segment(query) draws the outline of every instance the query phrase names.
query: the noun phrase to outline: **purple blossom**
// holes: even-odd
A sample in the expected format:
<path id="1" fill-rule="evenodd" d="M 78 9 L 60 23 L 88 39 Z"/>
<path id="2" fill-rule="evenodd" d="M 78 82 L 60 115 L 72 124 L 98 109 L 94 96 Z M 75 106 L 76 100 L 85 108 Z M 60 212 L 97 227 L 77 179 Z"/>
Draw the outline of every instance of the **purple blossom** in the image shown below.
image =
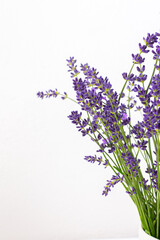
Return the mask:
<path id="1" fill-rule="evenodd" d="M 68 64 L 67 65 L 69 68 L 69 70 L 67 71 L 71 72 L 71 77 L 74 78 L 75 77 L 80 73 L 77 69 L 76 60 L 75 61 L 74 57 L 69 57 L 71 58 L 67 60 Z"/>
<path id="2" fill-rule="evenodd" d="M 157 45 L 156 48 L 155 52 L 153 49 L 152 52 L 154 54 L 153 59 L 159 59 L 160 57 L 160 45 Z"/>
<path id="3" fill-rule="evenodd" d="M 68 117 L 71 121 L 74 125 L 75 124 L 79 132 L 80 131 L 82 134 L 82 136 L 85 136 L 91 132 L 91 128 L 89 127 L 88 126 L 89 122 L 89 120 L 87 119 L 82 119 L 82 112 L 78 113 L 78 111 L 72 111 L 70 115 Z M 89 128 L 85 128 L 87 127 L 88 127 Z"/>
<path id="4" fill-rule="evenodd" d="M 122 125 L 126 125 L 130 123 L 130 117 L 128 117 L 126 113 L 122 113 Z"/>
<path id="5" fill-rule="evenodd" d="M 139 111 L 144 107 L 140 106 L 136 106 L 136 110 L 134 111 Z"/>
<path id="6" fill-rule="evenodd" d="M 104 139 L 102 139 L 103 144 L 107 144 L 105 145 L 110 146 L 111 143 L 112 145 L 113 139 L 111 136 L 109 136 Z"/>
<path id="7" fill-rule="evenodd" d="M 143 65 L 141 69 L 138 65 L 137 67 L 137 71 L 141 73 L 142 74 L 145 70 L 145 65 Z"/>
<path id="8" fill-rule="evenodd" d="M 37 96 L 43 99 L 44 97 L 44 92 L 39 92 L 38 91 Z"/>
<path id="9" fill-rule="evenodd" d="M 110 153 L 111 153 L 115 151 L 115 149 L 114 142 L 115 142 L 112 136 L 111 136 L 107 137 L 107 138 L 102 140 L 102 144 L 100 144 L 100 148 L 101 147 L 98 151 L 99 152 L 103 152 L 105 149 L 106 148 L 110 149 L 107 151 Z"/>
<path id="10" fill-rule="evenodd" d="M 138 83 L 139 82 L 143 82 L 147 80 L 147 75 L 145 74 L 142 75 L 141 73 L 137 78 Z"/>
<path id="11" fill-rule="evenodd" d="M 133 186 L 132 189 L 130 191 L 126 191 L 126 193 L 127 193 L 132 196 L 132 195 L 136 194 L 135 189 Z"/>
<path id="12" fill-rule="evenodd" d="M 139 184 L 143 186 L 142 187 L 146 190 L 149 190 L 150 186 L 151 185 L 147 185 L 148 179 L 147 180 L 144 178 L 143 177 L 142 182 L 140 180 Z"/>
<path id="13" fill-rule="evenodd" d="M 87 64 L 82 65 L 84 64 L 81 64 L 81 70 L 86 77 L 86 80 L 91 79 L 95 82 L 91 82 L 91 84 L 94 84 L 98 77 L 98 73 L 100 72 L 96 72 L 98 71 L 94 68 L 92 68 L 86 63 Z M 89 80 L 88 83 L 89 84 L 90 84 Z"/>
<path id="14" fill-rule="evenodd" d="M 160 64 L 158 65 L 157 63 L 156 68 L 158 70 L 160 70 Z"/>
<path id="15" fill-rule="evenodd" d="M 111 188 L 113 188 L 117 183 L 121 182 L 122 184 L 124 176 L 120 176 L 119 172 L 117 175 L 113 175 L 111 179 L 112 180 L 107 180 L 107 183 L 105 187 L 103 193 L 102 191 L 102 195 L 103 195 L 107 196 L 109 192 L 110 190 L 111 192 Z"/>
<path id="16" fill-rule="evenodd" d="M 128 117 L 128 118 L 123 121 L 122 120 L 122 125 L 124 125 L 124 126 L 129 124 L 130 122 L 130 117 Z"/>
<path id="17" fill-rule="evenodd" d="M 82 112 L 78 113 L 78 111 L 73 111 L 70 113 L 72 114 L 67 117 L 72 121 L 72 123 L 77 125 L 81 124 L 81 120 Z"/>
<path id="18" fill-rule="evenodd" d="M 126 113 L 123 113 L 122 119 L 123 121 L 127 119 L 128 117 Z"/>
<path id="19" fill-rule="evenodd" d="M 121 153 L 121 156 L 125 163 L 128 168 L 128 172 L 129 174 L 134 176 L 138 176 L 138 170 L 140 167 L 139 168 L 140 159 L 133 158 L 135 157 L 133 156 L 132 156 L 130 152 L 126 152 L 128 153 Z"/>
<path id="20" fill-rule="evenodd" d="M 132 91 L 137 92 L 137 96 L 143 105 L 148 105 L 150 102 L 151 94 L 149 94 L 151 93 L 147 94 L 143 87 L 139 86 L 141 85 L 138 85 L 134 86 L 134 87 Z"/>
<path id="21" fill-rule="evenodd" d="M 159 33 L 152 34 L 148 33 L 146 38 L 143 38 L 147 46 L 153 48 L 154 42 L 155 44 L 158 40 Z"/>
<path id="22" fill-rule="evenodd" d="M 51 90 L 44 92 L 46 93 L 42 92 L 38 92 L 37 95 L 39 97 L 43 99 L 44 97 L 48 98 L 53 97 L 57 97 L 59 95 L 59 91 L 58 93 L 57 89 L 53 90 Z"/>
<path id="23" fill-rule="evenodd" d="M 99 165 L 103 162 L 102 157 L 97 157 L 96 155 L 94 156 L 85 156 L 84 160 L 89 161 L 87 162 L 93 163 L 98 162 Z"/>
<path id="24" fill-rule="evenodd" d="M 137 55 L 132 54 L 132 57 L 134 61 L 133 62 L 137 64 L 142 64 L 144 62 L 145 58 L 142 58 L 140 54 L 135 54 Z"/>
<path id="25" fill-rule="evenodd" d="M 160 99 L 160 74 L 156 74 L 158 75 L 154 75 L 152 79 L 152 81 L 150 87 L 150 93 L 152 96 Z"/>
<path id="26" fill-rule="evenodd" d="M 125 80 L 129 80 L 130 82 L 134 82 L 136 80 L 136 76 L 132 73 L 128 75 L 125 71 L 123 74 L 122 72 L 122 75 Z"/>
<path id="27" fill-rule="evenodd" d="M 65 94 L 61 97 L 63 101 L 64 100 L 65 100 L 68 96 L 66 92 L 63 93 Z"/>
<path id="28" fill-rule="evenodd" d="M 149 51 L 148 49 L 147 51 L 147 46 L 145 45 L 141 45 L 143 44 L 139 43 L 139 47 L 141 51 L 141 52 L 146 53 L 150 52 Z"/>
<path id="29" fill-rule="evenodd" d="M 147 172 L 150 176 L 152 183 L 153 188 L 157 189 L 158 191 L 158 174 L 157 170 L 156 170 L 153 168 L 147 168 L 146 170 L 146 174 Z"/>
<path id="30" fill-rule="evenodd" d="M 135 143 L 135 145 L 136 147 L 141 149 L 142 150 L 146 150 L 148 141 L 143 140 L 141 141 L 138 140 L 136 145 Z"/>

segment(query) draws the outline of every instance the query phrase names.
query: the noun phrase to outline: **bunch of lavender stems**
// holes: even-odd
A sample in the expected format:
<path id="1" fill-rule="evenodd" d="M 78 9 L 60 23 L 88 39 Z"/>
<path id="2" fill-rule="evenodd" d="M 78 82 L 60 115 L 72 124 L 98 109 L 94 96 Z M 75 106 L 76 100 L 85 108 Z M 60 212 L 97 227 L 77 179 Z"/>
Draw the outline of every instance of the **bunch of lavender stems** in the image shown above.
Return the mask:
<path id="1" fill-rule="evenodd" d="M 100 165 L 111 168 L 114 174 L 111 179 L 107 181 L 102 194 L 106 196 L 117 183 L 121 182 L 127 192 L 135 204 L 139 214 L 142 226 L 146 233 L 156 238 L 160 238 L 160 137 L 159 139 L 160 131 L 160 50 L 159 33 L 151 34 L 148 33 L 146 38 L 143 38 L 144 44 L 139 43 L 139 54 L 132 54 L 133 63 L 129 73 L 124 72 L 122 75 L 125 82 L 119 95 L 113 88 L 107 77 L 103 78 L 99 74 L 95 68 L 91 68 L 88 64 L 81 64 L 79 72 L 74 57 L 71 57 L 67 62 L 73 83 L 73 87 L 76 93 L 76 100 L 69 97 L 66 92 L 62 95 L 57 89 L 37 93 L 38 97 L 42 98 L 56 97 L 59 95 L 64 99 L 72 100 L 80 106 L 82 112 L 72 111 L 68 117 L 76 127 L 82 134 L 82 136 L 87 136 L 97 144 L 97 154 L 93 156 L 85 156 L 85 160 L 92 163 L 96 162 Z M 146 59 L 141 56 L 150 53 L 154 62 L 151 77 L 146 76 L 144 61 Z M 135 111 L 141 114 L 136 124 L 133 123 Z M 132 73 L 134 69 L 136 73 Z M 79 77 L 82 73 L 83 77 Z M 142 164 L 145 166 L 143 170 Z"/>

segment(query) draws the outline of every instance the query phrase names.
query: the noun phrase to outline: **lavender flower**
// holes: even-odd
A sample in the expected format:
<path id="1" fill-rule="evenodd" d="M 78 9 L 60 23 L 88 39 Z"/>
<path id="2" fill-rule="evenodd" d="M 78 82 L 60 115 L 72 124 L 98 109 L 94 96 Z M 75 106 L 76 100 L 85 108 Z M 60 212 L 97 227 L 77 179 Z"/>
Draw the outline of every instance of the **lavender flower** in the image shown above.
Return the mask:
<path id="1" fill-rule="evenodd" d="M 135 189 L 133 186 L 132 189 L 130 191 L 126 191 L 126 193 L 130 194 L 131 196 L 135 194 L 136 194 Z"/>
<path id="2" fill-rule="evenodd" d="M 128 168 L 128 172 L 132 179 L 132 175 L 134 176 L 138 176 L 138 169 L 140 168 L 139 163 L 140 163 L 140 159 L 137 159 L 132 156 L 130 152 L 125 153 L 127 154 L 123 153 L 121 153 L 121 156 L 125 163 Z"/>
<path id="3" fill-rule="evenodd" d="M 122 184 L 124 176 L 121 177 L 119 173 L 117 175 L 113 175 L 111 179 L 112 180 L 107 180 L 107 183 L 103 192 L 102 191 L 102 195 L 103 195 L 107 196 L 109 192 L 110 190 L 111 192 L 111 188 L 113 188 L 117 183 L 121 182 Z"/>
<path id="4" fill-rule="evenodd" d="M 71 58 L 67 60 L 68 64 L 66 65 L 70 68 L 69 69 L 68 71 L 71 72 L 71 77 L 74 78 L 75 77 L 80 73 L 77 69 L 77 65 L 75 65 L 76 63 L 76 59 L 75 61 L 74 57 L 69 57 Z"/>
<path id="5" fill-rule="evenodd" d="M 152 34 L 148 33 L 146 38 L 143 38 L 146 44 L 146 46 L 153 48 L 153 46 L 158 40 L 159 33 Z"/>
<path id="6" fill-rule="evenodd" d="M 155 52 L 153 49 L 152 52 L 154 54 L 153 59 L 159 59 L 160 55 L 160 45 L 157 45 L 156 48 Z"/>
<path id="7" fill-rule="evenodd" d="M 57 97 L 59 94 L 60 93 L 56 90 L 58 89 L 54 90 L 50 90 L 45 92 L 46 93 L 42 92 L 38 92 L 37 95 L 39 97 L 43 99 L 44 97 L 48 98 L 53 97 Z"/>
<path id="8" fill-rule="evenodd" d="M 116 92 L 111 83 L 107 77 L 100 76 L 96 68 L 89 66 L 89 64 L 80 64 L 80 71 L 76 64 L 77 62 L 74 57 L 70 57 L 67 61 L 67 65 L 73 82 L 73 86 L 76 96 L 76 101 L 70 98 L 65 91 L 62 95 L 57 89 L 44 92 L 41 91 L 36 94 L 40 99 L 53 97 L 56 98 L 59 94 L 63 100 L 68 99 L 75 101 L 80 106 L 80 111 L 72 111 L 68 118 L 76 127 L 79 132 L 84 136 L 88 136 L 97 146 L 96 152 L 100 152 L 102 156 L 85 156 L 85 160 L 92 163 L 96 162 L 100 165 L 111 167 L 114 174 L 110 180 L 108 180 L 102 195 L 106 196 L 117 183 L 121 182 L 126 191 L 137 206 L 142 223 L 142 227 L 151 235 L 159 239 L 160 237 L 160 222 L 159 218 L 160 206 L 159 207 L 160 195 L 160 34 L 156 33 L 152 34 L 148 33 L 144 39 L 144 43 L 139 43 L 139 52 L 132 55 L 133 63 L 129 73 L 123 71 L 122 76 L 125 81 L 120 93 Z M 150 47 L 152 50 L 152 61 L 154 61 L 152 74 L 147 75 L 144 63 L 145 59 L 148 55 Z M 144 170 L 141 166 L 142 162 L 146 164 L 145 176 L 144 175 Z M 138 118 L 135 115 L 135 111 L 140 114 Z M 156 160 L 153 160 L 153 154 Z"/>
<path id="9" fill-rule="evenodd" d="M 135 54 L 137 55 L 132 54 L 132 57 L 134 61 L 133 62 L 137 64 L 139 64 L 143 63 L 145 59 L 140 56 L 140 54 Z"/>
<path id="10" fill-rule="evenodd" d="M 147 172 L 150 176 L 150 180 L 151 178 L 153 189 L 154 187 L 157 191 L 158 189 L 158 174 L 157 170 L 156 170 L 153 168 L 147 168 L 146 170 L 146 174 Z"/>
<path id="11" fill-rule="evenodd" d="M 85 158 L 83 158 L 89 162 L 93 163 L 98 162 L 99 166 L 101 164 L 103 160 L 102 161 L 102 157 L 97 157 L 96 155 L 94 156 L 85 156 Z"/>
<path id="12" fill-rule="evenodd" d="M 142 51 L 140 52 L 147 53 L 150 51 L 148 50 L 147 49 L 147 45 L 142 45 L 140 42 L 139 44 L 139 49 Z"/>

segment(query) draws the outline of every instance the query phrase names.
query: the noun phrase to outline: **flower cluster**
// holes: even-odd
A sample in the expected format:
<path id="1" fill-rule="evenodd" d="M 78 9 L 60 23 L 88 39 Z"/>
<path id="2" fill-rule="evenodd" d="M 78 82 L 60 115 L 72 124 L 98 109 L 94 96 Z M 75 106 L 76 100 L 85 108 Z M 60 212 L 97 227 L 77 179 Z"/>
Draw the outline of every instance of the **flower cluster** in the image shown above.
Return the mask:
<path id="1" fill-rule="evenodd" d="M 80 111 L 72 111 L 68 117 L 82 135 L 87 136 L 97 145 L 97 152 L 101 152 L 102 156 L 85 156 L 85 160 L 92 163 L 96 162 L 100 165 L 111 168 L 114 173 L 113 177 L 107 183 L 102 194 L 106 196 L 116 184 L 120 182 L 124 187 L 126 191 L 136 205 L 142 221 L 142 225 L 145 230 L 153 236 L 160 237 L 160 218 L 159 214 L 160 208 L 160 139 L 160 47 L 160 33 L 149 34 L 149 32 L 142 43 L 139 43 L 139 52 L 131 55 L 133 63 L 129 73 L 125 72 L 121 74 L 125 82 L 120 93 L 116 92 L 108 78 L 100 76 L 96 68 L 90 67 L 88 63 L 80 65 L 79 69 L 73 56 L 67 62 L 73 83 L 73 88 L 76 95 L 75 101 L 80 107 Z M 56 97 L 60 95 L 62 99 L 70 99 L 65 91 L 62 95 L 57 89 L 44 92 L 38 92 L 38 97 L 42 98 Z M 146 56 L 150 51 L 153 63 L 153 71 L 150 77 L 146 73 L 145 60 Z M 133 121 L 135 112 L 140 114 L 137 122 Z M 145 173 L 141 167 L 141 163 L 145 164 Z M 149 178 L 144 177 L 144 173 Z M 150 216 L 153 220 L 148 220 Z"/>

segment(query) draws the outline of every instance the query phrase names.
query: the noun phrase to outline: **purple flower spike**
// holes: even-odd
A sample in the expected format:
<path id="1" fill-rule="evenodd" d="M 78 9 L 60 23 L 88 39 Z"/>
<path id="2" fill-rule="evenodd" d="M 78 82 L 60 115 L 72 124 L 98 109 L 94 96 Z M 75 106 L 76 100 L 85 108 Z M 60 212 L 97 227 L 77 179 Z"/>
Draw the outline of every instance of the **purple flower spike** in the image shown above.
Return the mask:
<path id="1" fill-rule="evenodd" d="M 139 55 L 141 54 L 135 54 L 137 55 L 132 54 L 132 57 L 134 61 L 133 62 L 137 64 L 140 64 L 144 62 L 145 58 L 143 58 Z"/>
<path id="2" fill-rule="evenodd" d="M 147 46 L 145 45 L 141 45 L 141 43 L 139 43 L 139 47 L 142 52 L 144 53 L 148 53 L 149 51 L 148 49 L 147 51 Z"/>
<path id="3" fill-rule="evenodd" d="M 146 38 L 143 38 L 147 46 L 148 46 L 152 48 L 153 48 L 154 42 L 155 44 L 158 40 L 159 33 L 158 35 L 158 33 L 152 34 L 148 33 Z"/>
<path id="4" fill-rule="evenodd" d="M 158 191 L 158 174 L 157 170 L 156 170 L 153 168 L 147 168 L 146 170 L 146 174 L 147 172 L 150 176 L 152 182 L 153 188 L 157 189 Z"/>
<path id="5" fill-rule="evenodd" d="M 157 45 L 156 48 L 155 52 L 153 49 L 152 52 L 154 54 L 153 59 L 159 59 L 160 57 L 160 45 Z"/>
<path id="6" fill-rule="evenodd" d="M 46 93 L 42 92 L 38 92 L 37 95 L 39 97 L 43 99 L 44 97 L 48 98 L 53 97 L 57 97 L 59 95 L 59 91 L 58 93 L 57 89 L 53 90 L 51 90 L 44 92 Z"/>
<path id="7" fill-rule="evenodd" d="M 119 172 L 117 175 L 112 176 L 111 180 L 107 180 L 107 183 L 103 192 L 102 191 L 102 195 L 103 195 L 107 196 L 109 192 L 110 190 L 111 192 L 111 188 L 112 188 L 118 183 L 123 181 L 124 176 L 120 177 L 120 176 Z"/>
<path id="8" fill-rule="evenodd" d="M 74 78 L 75 77 L 80 73 L 77 69 L 77 65 L 75 65 L 76 63 L 76 59 L 75 61 L 74 57 L 69 57 L 71 58 L 67 60 L 68 64 L 66 65 L 70 68 L 69 69 L 68 71 L 71 72 L 71 77 Z"/>
<path id="9" fill-rule="evenodd" d="M 37 95 L 38 97 L 43 99 L 44 97 L 44 93 L 42 92 L 38 92 Z"/>
<path id="10" fill-rule="evenodd" d="M 84 160 L 88 160 L 86 161 L 93 163 L 98 162 L 99 165 L 103 162 L 102 157 L 97 157 L 96 155 L 94 156 L 85 156 Z"/>

